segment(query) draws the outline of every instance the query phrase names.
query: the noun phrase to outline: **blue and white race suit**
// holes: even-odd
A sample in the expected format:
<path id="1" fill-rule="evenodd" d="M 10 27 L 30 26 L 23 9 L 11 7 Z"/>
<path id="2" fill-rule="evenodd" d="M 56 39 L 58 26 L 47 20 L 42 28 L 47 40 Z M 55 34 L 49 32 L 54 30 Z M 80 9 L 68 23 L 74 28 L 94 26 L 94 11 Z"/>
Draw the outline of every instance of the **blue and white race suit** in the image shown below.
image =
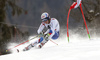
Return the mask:
<path id="1" fill-rule="evenodd" d="M 48 27 L 48 30 L 43 34 L 45 34 L 49 33 L 50 37 L 49 35 L 48 39 L 53 39 L 54 40 L 58 38 L 59 36 L 60 26 L 58 20 L 54 18 L 52 18 L 51 17 L 50 22 L 51 23 L 47 24 L 43 22 L 41 24 L 38 30 L 37 31 L 38 34 L 40 34 L 46 26 L 47 29 Z M 40 43 L 44 40 L 43 37 L 41 37 L 38 42 Z"/>

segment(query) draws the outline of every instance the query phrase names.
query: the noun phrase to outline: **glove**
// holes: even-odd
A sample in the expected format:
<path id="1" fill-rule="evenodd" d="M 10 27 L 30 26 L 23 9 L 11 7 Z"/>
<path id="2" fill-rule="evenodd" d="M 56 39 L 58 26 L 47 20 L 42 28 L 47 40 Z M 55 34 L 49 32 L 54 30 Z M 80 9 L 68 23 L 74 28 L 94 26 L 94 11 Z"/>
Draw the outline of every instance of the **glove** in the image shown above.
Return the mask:
<path id="1" fill-rule="evenodd" d="M 48 25 L 48 29 L 51 29 L 50 26 L 51 25 Z"/>
<path id="2" fill-rule="evenodd" d="M 45 36 L 44 35 L 44 33 L 42 32 L 40 32 L 39 37 Z"/>

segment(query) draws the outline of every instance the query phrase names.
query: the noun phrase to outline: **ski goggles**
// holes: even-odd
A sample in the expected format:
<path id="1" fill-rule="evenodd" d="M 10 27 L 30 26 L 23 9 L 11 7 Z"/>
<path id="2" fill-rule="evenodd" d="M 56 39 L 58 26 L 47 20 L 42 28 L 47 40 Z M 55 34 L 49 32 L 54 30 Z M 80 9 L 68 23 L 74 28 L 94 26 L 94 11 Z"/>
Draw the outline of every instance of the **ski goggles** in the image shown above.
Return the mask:
<path id="1" fill-rule="evenodd" d="M 42 18 L 42 22 L 44 22 L 50 19 L 51 18 L 47 17 L 43 19 Z"/>
<path id="2" fill-rule="evenodd" d="M 44 22 L 48 20 L 49 19 L 42 19 L 42 22 Z"/>

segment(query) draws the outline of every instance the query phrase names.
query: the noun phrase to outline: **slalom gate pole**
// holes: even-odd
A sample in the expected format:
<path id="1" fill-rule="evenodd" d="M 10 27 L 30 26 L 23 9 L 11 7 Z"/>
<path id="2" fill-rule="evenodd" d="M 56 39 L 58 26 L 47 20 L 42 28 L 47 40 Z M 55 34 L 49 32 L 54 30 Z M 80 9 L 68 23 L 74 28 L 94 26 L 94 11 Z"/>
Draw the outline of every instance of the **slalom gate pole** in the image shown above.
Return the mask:
<path id="1" fill-rule="evenodd" d="M 84 15 L 82 8 L 81 4 L 82 5 L 81 3 L 80 6 L 81 11 L 84 21 L 87 32 L 87 33 L 90 40 L 90 36 L 87 26 L 86 21 Z"/>
<path id="2" fill-rule="evenodd" d="M 6 50 L 6 52 L 10 51 L 10 50 L 19 46 L 27 42 L 29 42 L 29 41 L 38 37 L 38 35 L 33 38 L 22 43 L 11 48 Z"/>
<path id="3" fill-rule="evenodd" d="M 70 7 L 67 18 L 67 33 L 68 43 L 69 41 L 69 35 L 68 28 L 69 16 L 71 9 Z"/>
<path id="4" fill-rule="evenodd" d="M 58 45 L 58 44 L 51 40 L 50 39 L 51 42 L 57 45 Z"/>

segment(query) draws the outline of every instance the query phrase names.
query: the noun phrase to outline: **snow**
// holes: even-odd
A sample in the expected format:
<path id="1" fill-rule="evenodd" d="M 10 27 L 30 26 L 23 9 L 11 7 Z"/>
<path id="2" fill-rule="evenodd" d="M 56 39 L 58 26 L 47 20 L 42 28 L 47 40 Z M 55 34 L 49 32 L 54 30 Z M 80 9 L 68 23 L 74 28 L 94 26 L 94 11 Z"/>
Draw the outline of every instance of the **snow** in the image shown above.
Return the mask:
<path id="1" fill-rule="evenodd" d="M 59 39 L 56 41 L 52 40 L 56 43 L 58 43 L 58 45 L 55 44 L 50 41 L 46 44 L 45 45 L 42 49 L 39 49 L 35 47 L 27 51 L 23 52 L 20 50 L 24 49 L 22 48 L 28 44 L 22 45 L 14 50 L 12 50 L 13 53 L 12 54 L 4 55 L 0 56 L 0 60 L 8 60 L 6 59 L 13 60 L 100 60 L 100 39 L 95 39 L 87 40 L 89 39 L 85 40 L 73 40 L 75 39 L 71 40 L 68 44 L 67 39 L 59 40 Z M 21 51 L 19 53 L 15 50 L 18 49 Z M 14 44 L 10 44 L 14 46 L 18 44 L 16 44 L 12 43 Z M 10 46 L 9 48 L 13 46 L 8 45 Z"/>

